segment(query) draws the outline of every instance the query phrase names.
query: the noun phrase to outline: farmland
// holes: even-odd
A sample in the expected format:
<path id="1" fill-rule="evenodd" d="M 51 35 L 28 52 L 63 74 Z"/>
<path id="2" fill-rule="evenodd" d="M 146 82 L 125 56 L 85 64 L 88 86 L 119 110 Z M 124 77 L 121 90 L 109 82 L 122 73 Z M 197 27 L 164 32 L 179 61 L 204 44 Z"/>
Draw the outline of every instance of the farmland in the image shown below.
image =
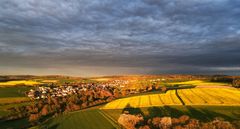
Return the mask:
<path id="1" fill-rule="evenodd" d="M 33 86 L 34 85 L 39 84 L 41 83 L 31 80 L 21 80 L 17 81 L 14 81 L 0 82 L 0 87 L 13 86 L 20 85 L 24 85 Z"/>
<path id="2" fill-rule="evenodd" d="M 79 111 L 73 112 L 63 116 L 59 116 L 53 119 L 52 119 L 46 123 L 45 123 L 40 127 L 43 128 L 48 128 L 65 129 L 69 128 L 74 129 L 96 129 L 96 127 L 99 129 L 112 129 L 117 128 L 117 125 L 116 125 L 108 118 L 103 114 L 102 114 L 100 110 L 96 109 L 91 109 L 93 110 L 89 110 Z"/>
<path id="3" fill-rule="evenodd" d="M 32 102 L 24 102 L 18 103 L 14 102 L 14 103 L 9 104 L 11 103 L 3 104 L 2 102 L 0 105 L 0 117 L 9 115 L 11 112 L 7 109 L 14 108 L 24 106 L 32 104 Z"/>
<path id="4" fill-rule="evenodd" d="M 9 98 L 0 98 L 0 104 L 6 104 L 15 103 L 19 103 L 29 101 L 31 100 L 27 97 L 11 97 Z"/>
<path id="5" fill-rule="evenodd" d="M 30 90 L 32 87 L 22 86 L 16 86 L 18 87 L 14 86 L 16 87 L 0 87 L 0 98 L 9 97 L 23 97 L 27 96 L 25 94 L 25 92 Z"/>
<path id="6" fill-rule="evenodd" d="M 25 84 L 7 85 L 0 87 L 0 116 L 4 119 L 10 116 L 14 116 L 14 110 L 20 111 L 18 114 L 29 113 L 29 115 L 14 120 L 0 121 L 0 128 L 11 128 L 28 127 L 35 122 L 40 122 L 35 128 L 56 128 L 60 129 L 71 128 L 86 128 L 90 129 L 99 128 L 107 129 L 118 128 L 119 126 L 117 120 L 124 110 L 132 114 L 143 114 L 143 118 L 149 118 L 157 116 L 161 117 L 168 116 L 175 117 L 177 118 L 183 115 L 187 115 L 200 120 L 211 120 L 215 117 L 221 117 L 227 120 L 239 120 L 240 110 L 240 100 L 237 99 L 240 97 L 240 90 L 235 88 L 231 87 L 229 83 L 215 82 L 210 82 L 206 80 L 199 80 L 185 79 L 180 82 L 182 80 L 168 80 L 163 77 L 161 78 L 154 78 L 142 77 L 142 79 L 135 76 L 132 78 L 125 77 L 117 78 L 104 77 L 104 79 L 100 78 L 78 79 L 74 80 L 74 78 L 39 78 L 26 79 L 46 84 L 45 89 L 52 88 L 53 82 L 56 90 L 57 89 L 65 90 L 63 85 L 68 85 L 68 90 L 75 89 L 75 93 L 80 95 L 67 96 L 65 100 L 61 98 L 50 101 L 35 100 L 31 101 L 26 97 L 26 93 L 29 93 L 30 89 L 37 90 L 39 89 L 29 86 L 25 86 Z M 50 90 L 45 90 L 49 93 L 61 93 L 60 91 Z M 104 85 L 110 85 L 110 87 L 104 87 Z M 44 111 L 50 115 L 44 115 Z M 84 88 L 83 92 L 78 92 Z M 49 107 L 46 111 L 44 107 Z M 60 106 L 64 109 L 59 108 Z M 63 103 L 62 105 L 58 103 Z"/>
<path id="7" fill-rule="evenodd" d="M 109 103 L 105 106 L 104 105 L 103 109 L 122 109 L 128 106 L 129 107 L 134 107 L 132 108 L 141 107 L 159 106 L 168 105 L 181 105 L 181 103 L 180 101 L 175 94 L 175 91 L 173 90 L 169 90 L 171 91 L 166 92 L 166 94 L 157 94 L 143 95 L 131 97 L 120 99 L 114 101 Z"/>
<path id="8" fill-rule="evenodd" d="M 183 89 L 177 90 L 178 95 L 179 93 L 180 99 L 177 96 L 175 90 L 170 90 L 168 91 L 164 94 L 157 94 L 143 95 L 126 98 L 116 100 L 107 104 L 102 108 L 105 109 L 122 109 L 126 107 L 134 107 L 132 108 L 141 107 L 161 106 L 166 105 L 181 105 L 180 98 L 183 102 L 183 104 L 190 105 L 236 105 L 240 106 L 240 101 L 239 99 L 240 95 L 240 91 L 236 89 L 216 88 L 195 88 L 191 89 Z"/>
<path id="9" fill-rule="evenodd" d="M 168 83 L 171 85 L 188 85 L 203 86 L 230 86 L 230 84 L 229 83 L 225 83 L 221 82 L 222 83 L 218 82 L 211 82 L 200 80 L 193 80 L 191 81 L 178 82 Z"/>
<path id="10" fill-rule="evenodd" d="M 112 117 L 113 119 L 118 120 L 118 119 L 121 113 L 122 115 L 123 110 L 127 110 L 128 111 L 132 114 L 142 114 L 146 117 L 157 117 L 155 116 L 161 117 L 165 116 L 178 117 L 183 115 L 187 115 L 193 118 L 195 118 L 204 121 L 208 121 L 215 118 L 216 117 L 221 117 L 227 120 L 240 120 L 240 116 L 239 118 L 240 112 L 240 106 L 211 106 L 197 105 L 189 106 L 175 105 L 171 105 L 169 106 L 147 107 L 138 108 L 124 109 L 102 109 L 105 113 Z"/>
<path id="11" fill-rule="evenodd" d="M 240 91 L 235 89 L 217 88 L 196 88 L 192 89 L 184 89 L 178 90 L 178 93 L 179 95 L 186 105 L 240 105 Z"/>

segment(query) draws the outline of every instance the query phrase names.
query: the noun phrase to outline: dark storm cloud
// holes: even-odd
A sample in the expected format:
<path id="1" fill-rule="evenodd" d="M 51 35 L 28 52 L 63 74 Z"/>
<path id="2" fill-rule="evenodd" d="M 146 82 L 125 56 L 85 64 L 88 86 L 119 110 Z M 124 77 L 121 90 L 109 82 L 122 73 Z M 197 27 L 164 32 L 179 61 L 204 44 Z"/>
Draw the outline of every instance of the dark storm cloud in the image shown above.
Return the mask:
<path id="1" fill-rule="evenodd" d="M 63 73 L 81 75 L 87 75 L 91 68 L 99 67 L 100 74 L 114 74 L 121 69 L 126 73 L 159 73 L 164 72 L 197 73 L 202 73 L 222 71 L 226 73 L 235 70 L 239 72 L 240 56 L 240 7 L 240 2 L 236 0 L 188 0 L 184 1 L 176 0 L 171 1 L 167 0 L 135 0 L 131 1 L 125 0 L 54 0 L 50 1 L 46 0 L 37 1 L 33 0 L 27 0 L 23 1 L 15 0 L 1 0 L 0 5 L 0 70 L 4 73 L 16 74 L 13 72 L 17 69 L 19 73 L 28 70 L 35 74 L 42 70 L 50 68 L 54 68 L 53 73 Z M 68 67 L 66 71 L 62 72 L 62 69 Z M 84 68 L 89 66 L 89 70 Z"/>

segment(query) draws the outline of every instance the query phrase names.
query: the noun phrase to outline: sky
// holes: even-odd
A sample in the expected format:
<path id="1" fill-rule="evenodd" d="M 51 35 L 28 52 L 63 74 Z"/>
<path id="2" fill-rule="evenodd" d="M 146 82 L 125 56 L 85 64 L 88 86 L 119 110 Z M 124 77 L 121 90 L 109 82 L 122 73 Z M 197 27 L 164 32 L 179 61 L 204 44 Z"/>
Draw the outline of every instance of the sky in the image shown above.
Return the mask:
<path id="1" fill-rule="evenodd" d="M 59 74 L 77 76 L 89 76 L 133 74 L 163 74 L 167 73 L 182 74 L 227 74 L 240 75 L 240 0 L 0 0 L 0 74 L 23 74 L 42 75 Z"/>

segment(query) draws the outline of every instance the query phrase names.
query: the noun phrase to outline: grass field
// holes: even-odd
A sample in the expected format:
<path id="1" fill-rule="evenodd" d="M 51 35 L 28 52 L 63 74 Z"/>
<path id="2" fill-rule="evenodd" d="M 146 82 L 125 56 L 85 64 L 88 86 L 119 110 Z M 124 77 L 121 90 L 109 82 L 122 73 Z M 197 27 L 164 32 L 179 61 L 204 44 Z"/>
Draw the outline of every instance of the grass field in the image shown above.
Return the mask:
<path id="1" fill-rule="evenodd" d="M 117 124 L 116 126 L 111 120 L 101 113 L 101 111 L 97 109 L 94 109 L 90 110 L 86 110 L 74 112 L 67 114 L 68 115 L 59 116 L 50 120 L 42 125 L 40 128 L 46 128 L 63 129 L 102 129 L 113 129 L 117 128 Z"/>
<path id="2" fill-rule="evenodd" d="M 183 104 L 190 105 L 219 105 L 236 106 L 240 106 L 240 91 L 236 89 L 218 88 L 193 88 L 191 89 L 181 89 L 177 90 L 179 96 L 183 102 Z M 162 106 L 165 105 L 180 105 L 182 104 L 180 100 L 177 96 L 175 92 L 175 90 L 170 90 L 163 94 L 154 94 L 142 95 L 131 97 L 126 98 L 118 99 L 109 103 L 105 105 L 102 109 L 121 109 L 131 107 L 135 108 L 140 107 Z"/>
<path id="3" fill-rule="evenodd" d="M 38 84 L 39 84 L 41 83 L 36 81 L 30 80 L 20 80 L 18 81 L 14 81 L 0 82 L 0 87 L 12 86 L 21 85 L 21 84 L 31 86 Z"/>
<path id="4" fill-rule="evenodd" d="M 0 98 L 11 97 L 23 97 L 27 96 L 25 94 L 25 92 L 30 90 L 32 87 L 22 86 L 18 86 L 16 87 L 0 87 Z"/>

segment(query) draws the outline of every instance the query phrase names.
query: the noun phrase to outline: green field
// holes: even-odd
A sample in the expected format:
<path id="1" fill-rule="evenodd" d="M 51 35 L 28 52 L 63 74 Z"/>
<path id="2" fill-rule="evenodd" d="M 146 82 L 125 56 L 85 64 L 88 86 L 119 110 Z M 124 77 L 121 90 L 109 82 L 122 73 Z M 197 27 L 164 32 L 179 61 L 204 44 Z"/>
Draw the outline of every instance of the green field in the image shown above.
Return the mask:
<path id="1" fill-rule="evenodd" d="M 0 87 L 0 116 L 6 116 L 10 114 L 9 108 L 21 106 L 26 105 L 27 105 L 31 102 L 26 102 L 31 100 L 27 97 L 26 98 L 25 92 L 30 90 L 33 87 L 22 86 L 18 86 L 16 87 Z"/>
<path id="2" fill-rule="evenodd" d="M 62 116 L 59 116 L 50 120 L 42 125 L 40 128 L 46 128 L 63 129 L 103 129 L 113 129 L 119 127 L 116 125 L 109 119 L 104 115 L 102 114 L 100 110 L 96 109 L 92 109 L 90 110 L 86 110 L 73 112 Z"/>
<path id="3" fill-rule="evenodd" d="M 10 108 L 23 106 L 28 105 L 29 105 L 33 102 L 21 102 L 23 103 L 18 103 L 6 104 L 2 104 L 4 105 L 0 104 L 0 116 L 6 116 L 10 114 L 10 111 L 8 109 Z"/>
<path id="4" fill-rule="evenodd" d="M 0 87 L 0 98 L 11 97 L 22 97 L 26 96 L 25 93 L 25 92 L 30 90 L 30 89 L 34 87 L 21 86 L 17 86 L 19 87 Z"/>
<path id="5" fill-rule="evenodd" d="M 27 128 L 25 127 L 29 125 L 28 119 L 26 118 L 24 119 L 15 120 L 11 121 L 3 122 L 0 121 L 0 129 L 22 129 Z"/>

